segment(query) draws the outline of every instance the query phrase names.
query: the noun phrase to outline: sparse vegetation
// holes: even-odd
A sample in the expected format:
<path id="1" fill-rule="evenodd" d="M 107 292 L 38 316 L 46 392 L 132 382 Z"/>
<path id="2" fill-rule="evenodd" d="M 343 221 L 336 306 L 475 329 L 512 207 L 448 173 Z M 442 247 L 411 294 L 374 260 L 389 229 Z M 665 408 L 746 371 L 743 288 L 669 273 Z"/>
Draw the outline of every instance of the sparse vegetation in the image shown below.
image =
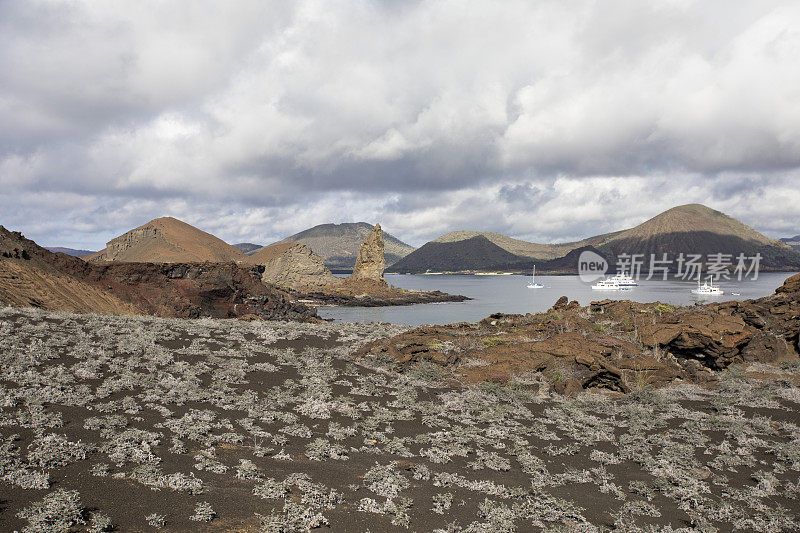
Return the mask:
<path id="1" fill-rule="evenodd" d="M 216 515 L 216 514 L 211 506 L 208 502 L 199 502 L 195 508 L 195 512 L 190 518 L 191 520 L 201 522 L 210 522 Z"/>
<path id="2" fill-rule="evenodd" d="M 654 308 L 655 311 L 659 313 L 671 313 L 675 312 L 676 308 L 670 305 L 662 303 L 658 303 Z"/>
<path id="3" fill-rule="evenodd" d="M 483 339 L 484 346 L 489 347 L 499 346 L 504 344 L 507 342 L 501 337 L 488 337 Z"/>
<path id="4" fill-rule="evenodd" d="M 387 325 L 270 323 L 204 319 L 191 321 L 135 317 L 115 317 L 0 309 L 0 529 L 28 531 L 198 529 L 199 523 L 222 528 L 238 522 L 263 531 L 303 531 L 326 526 L 332 531 L 407 529 L 411 531 L 794 531 L 800 527 L 797 510 L 800 488 L 797 364 L 736 366 L 716 374 L 715 390 L 685 383 L 658 390 L 648 385 L 646 368 L 628 371 L 632 392 L 623 397 L 585 392 L 571 399 L 547 392 L 573 377 L 562 373 L 518 375 L 502 383 L 459 385 L 438 365 L 428 361 L 405 368 L 376 358 L 353 359 L 352 352 L 366 342 L 398 333 L 402 328 Z M 482 368 L 469 358 L 459 368 Z M 449 352 L 446 340 L 436 350 Z"/>
<path id="5" fill-rule="evenodd" d="M 48 494 L 41 500 L 20 511 L 17 516 L 27 520 L 27 524 L 23 529 L 24 533 L 68 532 L 73 525 L 83 524 L 81 503 L 79 491 L 59 489 Z"/>

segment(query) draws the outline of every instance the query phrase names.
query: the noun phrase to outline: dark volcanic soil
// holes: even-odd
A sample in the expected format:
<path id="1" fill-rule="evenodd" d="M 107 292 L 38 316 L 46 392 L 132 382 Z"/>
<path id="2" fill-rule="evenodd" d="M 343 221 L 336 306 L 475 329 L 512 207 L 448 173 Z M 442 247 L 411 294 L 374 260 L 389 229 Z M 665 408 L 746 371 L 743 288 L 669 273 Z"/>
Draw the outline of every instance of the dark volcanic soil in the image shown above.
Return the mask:
<path id="1" fill-rule="evenodd" d="M 13 531 L 34 523 L 52 531 L 56 520 L 83 531 L 104 515 L 122 531 L 152 531 L 162 520 L 167 531 L 305 531 L 316 524 L 331 531 L 636 531 L 649 526 L 727 531 L 797 531 L 800 488 L 800 370 L 793 364 L 736 366 L 716 374 L 715 388 L 706 389 L 684 383 L 656 391 L 646 386 L 625 396 L 584 393 L 571 400 L 552 393 L 552 385 L 539 374 L 524 374 L 506 382 L 465 385 L 449 380 L 436 365 L 422 363 L 399 373 L 394 360 L 365 356 L 356 362 L 349 352 L 368 341 L 397 334 L 401 329 L 390 325 L 280 323 L 100 316 L 7 309 L 0 311 L 0 531 Z"/>

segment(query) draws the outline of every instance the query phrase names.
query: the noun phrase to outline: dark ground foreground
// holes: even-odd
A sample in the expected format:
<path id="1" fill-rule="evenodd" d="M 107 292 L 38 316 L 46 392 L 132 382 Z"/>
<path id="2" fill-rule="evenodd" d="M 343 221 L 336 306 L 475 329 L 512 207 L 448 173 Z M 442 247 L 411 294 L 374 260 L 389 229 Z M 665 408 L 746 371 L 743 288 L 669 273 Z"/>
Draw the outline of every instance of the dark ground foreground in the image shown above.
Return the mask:
<path id="1" fill-rule="evenodd" d="M 278 323 L 82 315 L 0 308 L 0 531 L 103 531 L 110 522 L 120 531 L 184 530 L 199 531 L 304 531 L 318 526 L 333 531 L 507 532 L 514 531 L 795 531 L 800 529 L 800 370 L 797 363 L 733 365 L 704 388 L 683 382 L 658 390 L 646 385 L 627 394 L 584 392 L 571 399 L 551 392 L 551 384 L 538 373 L 523 374 L 503 383 L 465 385 L 452 381 L 438 366 L 424 362 L 397 373 L 394 359 L 377 355 L 354 359 L 350 354 L 364 343 L 400 333 L 401 328 L 387 325 Z"/>

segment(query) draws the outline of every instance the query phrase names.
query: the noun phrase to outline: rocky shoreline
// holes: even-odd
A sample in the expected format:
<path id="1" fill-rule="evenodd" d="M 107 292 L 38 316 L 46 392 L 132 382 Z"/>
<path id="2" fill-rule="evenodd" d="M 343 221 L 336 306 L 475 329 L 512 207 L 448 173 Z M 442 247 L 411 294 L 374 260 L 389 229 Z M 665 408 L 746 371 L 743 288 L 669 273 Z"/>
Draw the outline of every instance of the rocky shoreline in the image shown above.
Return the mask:
<path id="1" fill-rule="evenodd" d="M 383 235 L 380 224 L 377 224 L 366 238 L 360 247 L 352 274 L 347 279 L 335 278 L 322 266 L 322 261 L 311 252 L 305 262 L 295 262 L 293 267 L 287 269 L 284 279 L 296 271 L 303 264 L 317 264 L 316 272 L 322 269 L 327 273 L 301 276 L 293 276 L 294 283 L 279 285 L 288 292 L 301 304 L 316 306 L 339 306 L 362 307 L 396 306 L 427 303 L 454 302 L 469 300 L 466 296 L 446 294 L 440 291 L 413 291 L 390 286 L 383 276 L 385 268 L 385 259 Z M 311 271 L 312 267 L 306 267 L 305 271 Z"/>
<path id="2" fill-rule="evenodd" d="M 316 291 L 307 293 L 289 292 L 296 298 L 299 303 L 312 306 L 376 307 L 449 302 L 458 302 L 470 300 L 467 296 L 450 294 L 439 291 L 414 291 L 399 289 L 389 289 L 386 293 L 376 293 L 348 294 L 341 292 L 328 292 Z"/>
<path id="3" fill-rule="evenodd" d="M 376 340 L 359 350 L 360 357 L 390 357 L 406 368 L 433 363 L 449 372 L 454 379 L 465 382 L 491 381 L 504 383 L 525 373 L 541 373 L 562 393 L 573 394 L 585 389 L 605 389 L 625 393 L 651 386 L 662 386 L 678 380 L 708 384 L 716 379 L 713 372 L 741 362 L 797 364 L 800 351 L 800 273 L 785 280 L 773 295 L 757 299 L 681 307 L 657 303 L 638 303 L 625 300 L 602 300 L 583 307 L 564 296 L 546 313 L 520 315 L 495 314 L 479 322 L 417 328 L 388 339 Z"/>

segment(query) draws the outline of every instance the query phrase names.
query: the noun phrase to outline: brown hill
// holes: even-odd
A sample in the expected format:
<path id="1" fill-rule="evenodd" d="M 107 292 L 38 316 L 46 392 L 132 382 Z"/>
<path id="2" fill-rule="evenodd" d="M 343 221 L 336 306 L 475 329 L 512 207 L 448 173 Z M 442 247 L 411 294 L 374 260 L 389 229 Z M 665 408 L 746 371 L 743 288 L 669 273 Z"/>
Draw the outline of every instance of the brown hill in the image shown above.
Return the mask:
<path id="1" fill-rule="evenodd" d="M 671 208 L 633 228 L 619 232 L 605 239 L 603 244 L 621 240 L 634 239 L 644 240 L 657 236 L 679 233 L 685 234 L 700 231 L 721 235 L 731 236 L 765 245 L 775 244 L 775 240 L 770 239 L 734 218 L 700 204 L 688 204 Z"/>
<path id="2" fill-rule="evenodd" d="M 575 242 L 560 244 L 542 244 L 532 243 L 490 232 L 457 231 L 446 234 L 424 245 L 387 269 L 394 272 L 493 270 L 519 271 L 520 267 L 529 268 L 531 258 L 536 262 L 538 272 L 577 273 L 577 261 L 570 267 L 569 262 L 584 249 L 595 249 L 614 266 L 620 254 L 641 254 L 646 268 L 652 253 L 660 259 L 665 252 L 670 260 L 676 260 L 679 254 L 700 254 L 706 257 L 711 254 L 731 254 L 734 264 L 737 255 L 742 253 L 749 257 L 761 254 L 761 268 L 765 270 L 792 271 L 800 269 L 800 253 L 784 242 L 771 239 L 729 216 L 699 204 L 690 204 L 672 208 L 631 229 L 599 235 Z"/>
<path id="3" fill-rule="evenodd" d="M 653 253 L 659 258 L 665 253 L 673 260 L 681 253 L 706 255 L 718 253 L 731 254 L 734 258 L 741 253 L 751 257 L 760 252 L 762 258 L 761 265 L 763 269 L 789 271 L 800 268 L 800 253 L 781 241 L 769 238 L 734 218 L 700 204 L 688 204 L 670 209 L 633 228 L 607 236 L 595 246 L 614 264 L 619 254 L 642 254 L 647 261 Z"/>
<path id="4" fill-rule="evenodd" d="M 0 302 L 11 305 L 39 307 L 50 310 L 65 310 L 81 312 L 152 314 L 167 317 L 198 317 L 205 316 L 224 318 L 254 315 L 269 319 L 308 319 L 316 315 L 314 310 L 295 302 L 285 293 L 261 282 L 262 267 L 238 265 L 234 263 L 140 263 L 118 262 L 92 263 L 60 253 L 52 253 L 16 232 L 11 232 L 0 226 Z"/>
<path id="5" fill-rule="evenodd" d="M 298 245 L 306 247 L 295 242 L 287 242 L 285 243 L 278 243 L 267 246 L 261 247 L 248 256 L 246 262 L 254 264 L 264 264 L 264 262 L 271 261 L 283 255 L 288 250 Z"/>
<path id="6" fill-rule="evenodd" d="M 536 264 L 536 273 L 561 275 L 562 274 L 578 274 L 579 258 L 584 251 L 590 251 L 604 256 L 599 250 L 593 246 L 589 245 L 574 249 L 562 257 L 550 260 L 538 262 Z"/>
<path id="7" fill-rule="evenodd" d="M 33 307 L 51 310 L 60 310 L 84 313 L 119 314 L 136 314 L 142 312 L 136 306 L 101 288 L 93 286 L 54 266 L 53 261 L 57 258 L 56 254 L 39 247 L 16 232 L 11 232 L 0 225 L 0 303 L 17 307 Z M 82 260 L 64 255 L 65 260 L 83 264 Z"/>
<path id="8" fill-rule="evenodd" d="M 88 257 L 89 261 L 115 261 L 164 263 L 210 261 L 219 262 L 242 260 L 245 256 L 243 252 L 212 235 L 202 231 L 186 223 L 171 217 L 164 217 L 155 219 L 108 242 L 106 248 Z"/>

